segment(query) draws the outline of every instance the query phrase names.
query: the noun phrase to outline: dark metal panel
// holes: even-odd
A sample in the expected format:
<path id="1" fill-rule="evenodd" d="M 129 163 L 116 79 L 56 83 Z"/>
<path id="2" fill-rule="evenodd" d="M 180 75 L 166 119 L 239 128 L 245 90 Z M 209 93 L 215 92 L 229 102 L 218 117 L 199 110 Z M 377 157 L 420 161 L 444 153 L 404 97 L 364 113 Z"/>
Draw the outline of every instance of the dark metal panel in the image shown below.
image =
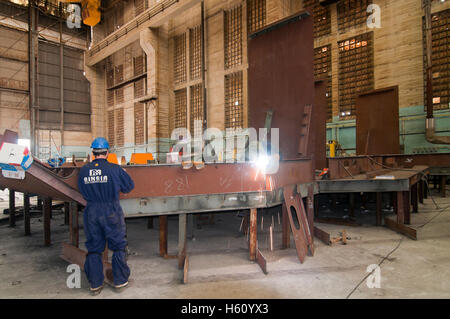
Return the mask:
<path id="1" fill-rule="evenodd" d="M 311 132 L 313 132 L 309 137 L 309 142 L 310 146 L 308 150 L 308 156 L 313 157 L 314 169 L 322 169 L 327 167 L 326 156 L 326 132 L 327 110 L 327 80 L 315 81 L 314 102 L 312 113 Z"/>
<path id="2" fill-rule="evenodd" d="M 91 114 L 90 97 L 90 85 L 83 73 L 83 65 L 84 59 L 82 50 L 68 47 L 64 47 L 64 77 L 63 81 L 64 93 L 64 110 L 71 113 L 64 113 L 64 129 L 80 131 L 90 131 L 91 127 L 90 112 Z M 59 56 L 60 52 L 59 44 L 55 44 L 45 41 L 40 41 L 39 44 L 39 113 L 39 128 L 44 129 L 52 129 L 59 130 L 61 121 L 60 78 L 60 60 Z M 72 113 L 81 113 L 79 116 Z"/>
<path id="3" fill-rule="evenodd" d="M 292 159 L 298 157 L 298 149 L 300 137 L 300 126 L 305 106 L 314 104 L 313 46 L 313 22 L 308 13 L 300 13 L 265 28 L 250 36 L 248 44 L 248 52 L 249 68 L 248 72 L 249 108 L 249 126 L 257 129 L 265 127 L 266 113 L 273 110 L 272 127 L 280 129 L 280 152 L 283 159 Z"/>
<path id="4" fill-rule="evenodd" d="M 358 96 L 356 100 L 356 143 L 357 155 L 384 154 L 396 154 L 400 153 L 399 135 L 399 106 L 398 87 L 385 88 L 366 93 Z"/>

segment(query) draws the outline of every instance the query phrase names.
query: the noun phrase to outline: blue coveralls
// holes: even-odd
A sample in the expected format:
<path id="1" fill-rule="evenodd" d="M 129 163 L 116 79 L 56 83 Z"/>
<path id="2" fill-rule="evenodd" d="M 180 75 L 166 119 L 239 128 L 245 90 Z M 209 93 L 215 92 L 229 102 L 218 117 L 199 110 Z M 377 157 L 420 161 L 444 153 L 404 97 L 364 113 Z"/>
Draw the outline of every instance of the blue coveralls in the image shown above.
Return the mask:
<path id="1" fill-rule="evenodd" d="M 97 159 L 92 162 L 82 167 L 79 174 L 78 181 L 78 187 L 81 193 L 87 202 L 83 217 L 86 240 L 85 244 L 88 251 L 84 267 L 88 279 L 92 288 L 96 288 L 102 285 L 104 280 L 102 258 L 102 254 L 105 248 L 105 242 L 108 241 L 108 248 L 114 252 L 112 258 L 112 266 L 114 281 L 114 285 L 120 285 L 128 281 L 130 274 L 130 270 L 126 262 L 126 227 L 123 212 L 119 200 L 119 192 L 128 193 L 134 188 L 134 182 L 126 172 L 119 165 L 113 164 L 104 159 Z"/>

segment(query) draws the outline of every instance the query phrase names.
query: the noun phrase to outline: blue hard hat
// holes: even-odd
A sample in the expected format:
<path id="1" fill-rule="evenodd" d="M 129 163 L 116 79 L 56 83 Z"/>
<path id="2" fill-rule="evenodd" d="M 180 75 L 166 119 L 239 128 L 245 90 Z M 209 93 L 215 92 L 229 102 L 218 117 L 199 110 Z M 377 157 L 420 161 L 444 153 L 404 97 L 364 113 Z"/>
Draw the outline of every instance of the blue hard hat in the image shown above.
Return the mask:
<path id="1" fill-rule="evenodd" d="M 106 139 L 102 137 L 98 137 L 92 142 L 91 147 L 93 149 L 109 149 L 109 144 L 107 140 Z"/>

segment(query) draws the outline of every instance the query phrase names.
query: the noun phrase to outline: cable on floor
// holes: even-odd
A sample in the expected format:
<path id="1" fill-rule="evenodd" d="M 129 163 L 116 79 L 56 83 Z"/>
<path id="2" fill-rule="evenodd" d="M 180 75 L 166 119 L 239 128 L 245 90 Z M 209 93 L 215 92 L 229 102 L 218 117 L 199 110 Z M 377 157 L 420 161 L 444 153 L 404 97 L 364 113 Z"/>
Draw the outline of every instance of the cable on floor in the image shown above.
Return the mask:
<path id="1" fill-rule="evenodd" d="M 403 236 L 402 236 L 398 243 L 396 247 L 384 257 L 383 258 L 378 264 L 379 268 L 383 264 L 385 260 L 389 258 L 400 246 L 404 238 Z M 374 269 L 374 270 L 366 275 L 353 289 L 347 296 L 346 299 L 349 299 L 351 296 L 358 288 L 364 281 L 366 281 L 369 276 L 373 274 L 373 272 L 377 269 Z"/>

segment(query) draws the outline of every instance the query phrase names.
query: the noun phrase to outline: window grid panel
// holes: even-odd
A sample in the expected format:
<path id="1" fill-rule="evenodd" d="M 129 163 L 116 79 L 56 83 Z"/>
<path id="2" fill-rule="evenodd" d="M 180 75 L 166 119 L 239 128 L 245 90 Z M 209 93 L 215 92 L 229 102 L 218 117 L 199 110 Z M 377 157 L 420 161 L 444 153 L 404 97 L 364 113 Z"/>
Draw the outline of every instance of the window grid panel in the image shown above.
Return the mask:
<path id="1" fill-rule="evenodd" d="M 266 24 L 266 15 L 267 17 L 266 8 L 266 0 L 247 0 L 247 28 L 249 34 L 254 32 L 259 29 L 264 27 Z"/>
<path id="2" fill-rule="evenodd" d="M 225 128 L 243 128 L 243 72 L 241 71 L 231 74 L 225 76 Z"/>
<path id="3" fill-rule="evenodd" d="M 450 30 L 450 9 L 432 14 L 432 76 L 433 110 L 447 109 L 450 108 Z M 427 72 L 426 43 L 426 26 L 424 20 L 423 24 L 424 62 L 424 105 L 427 105 L 427 79 L 426 70 Z"/>
<path id="4" fill-rule="evenodd" d="M 327 120 L 332 120 L 332 73 L 331 50 L 331 44 L 314 49 L 314 71 L 315 79 L 317 80 L 327 78 L 327 86 L 326 90 L 327 98 Z"/>
<path id="5" fill-rule="evenodd" d="M 142 13 L 147 9 L 148 9 L 148 4 L 147 0 L 134 0 L 135 8 L 135 17 L 136 17 Z"/>
<path id="6" fill-rule="evenodd" d="M 135 123 L 135 144 L 137 145 L 141 145 L 145 143 L 144 138 L 145 122 L 144 124 L 145 119 L 144 110 L 144 104 L 142 103 L 135 103 L 134 107 Z"/>
<path id="7" fill-rule="evenodd" d="M 174 80 L 175 84 L 183 83 L 187 80 L 186 65 L 186 33 L 178 36 L 174 37 Z"/>
<path id="8" fill-rule="evenodd" d="M 123 72 L 123 65 L 119 65 L 115 67 L 115 76 L 114 74 L 115 79 L 115 83 L 116 85 L 124 81 Z"/>
<path id="9" fill-rule="evenodd" d="M 242 5 L 235 8 L 225 12 L 225 17 L 224 21 L 225 23 L 224 30 L 225 44 L 224 42 L 225 54 L 225 68 L 228 69 L 242 64 Z"/>
<path id="10" fill-rule="evenodd" d="M 342 31 L 352 27 L 358 26 L 366 23 L 368 17 L 371 14 L 367 12 L 367 7 L 374 2 L 371 0 L 342 0 L 337 3 L 338 23 L 338 27 L 339 31 Z"/>
<path id="11" fill-rule="evenodd" d="M 193 80 L 201 78 L 202 66 L 202 41 L 201 26 L 198 26 L 190 30 L 189 34 L 190 40 L 189 38 L 190 54 L 190 79 Z"/>
<path id="12" fill-rule="evenodd" d="M 124 88 L 122 87 L 115 89 L 115 100 L 116 104 L 119 104 L 124 103 Z"/>
<path id="13" fill-rule="evenodd" d="M 182 90 L 175 91 L 175 128 L 187 128 L 187 90 L 185 89 L 180 89 Z"/>
<path id="14" fill-rule="evenodd" d="M 190 87 L 190 132 L 193 137 L 196 129 L 202 133 L 203 131 L 203 118 L 204 120 L 203 113 L 203 86 L 201 83 Z M 202 121 L 195 127 L 195 121 Z"/>
<path id="15" fill-rule="evenodd" d="M 330 13 L 329 6 L 324 6 L 320 5 L 319 0 L 304 0 L 303 3 L 305 8 L 310 8 L 313 16 L 314 22 L 314 37 L 320 37 L 331 33 L 331 17 Z"/>
<path id="16" fill-rule="evenodd" d="M 116 8 L 114 9 L 116 16 L 116 24 L 115 26 L 116 30 L 123 26 L 124 24 L 124 4 L 121 0 L 116 6 Z"/>
<path id="17" fill-rule="evenodd" d="M 110 110 L 112 111 L 108 111 L 108 141 L 111 145 L 115 145 L 115 132 L 114 128 L 115 124 L 114 119 L 114 110 Z"/>
<path id="18" fill-rule="evenodd" d="M 107 90 L 107 102 L 108 106 L 113 106 L 114 104 L 114 99 L 115 91 L 113 90 Z"/>
<path id="19" fill-rule="evenodd" d="M 107 88 L 109 88 L 113 86 L 114 86 L 114 69 L 111 69 L 106 71 L 107 81 Z"/>
<path id="20" fill-rule="evenodd" d="M 144 96 L 145 90 L 145 77 L 134 82 L 134 97 L 135 99 Z"/>
<path id="21" fill-rule="evenodd" d="M 116 140 L 117 146 L 121 147 L 122 146 L 124 145 L 124 110 L 125 109 L 121 108 L 114 111 L 116 111 L 115 118 L 116 116 L 116 127 L 115 131 L 116 135 Z"/>
<path id="22" fill-rule="evenodd" d="M 137 76 L 142 74 L 146 71 L 145 70 L 144 56 L 142 55 L 133 58 L 134 74 L 134 76 Z"/>
<path id="23" fill-rule="evenodd" d="M 339 52 L 339 107 L 340 117 L 353 117 L 355 114 L 355 102 L 358 95 L 374 89 L 374 73 L 373 50 L 373 32 L 369 32 L 343 41 L 338 42 Z"/>

